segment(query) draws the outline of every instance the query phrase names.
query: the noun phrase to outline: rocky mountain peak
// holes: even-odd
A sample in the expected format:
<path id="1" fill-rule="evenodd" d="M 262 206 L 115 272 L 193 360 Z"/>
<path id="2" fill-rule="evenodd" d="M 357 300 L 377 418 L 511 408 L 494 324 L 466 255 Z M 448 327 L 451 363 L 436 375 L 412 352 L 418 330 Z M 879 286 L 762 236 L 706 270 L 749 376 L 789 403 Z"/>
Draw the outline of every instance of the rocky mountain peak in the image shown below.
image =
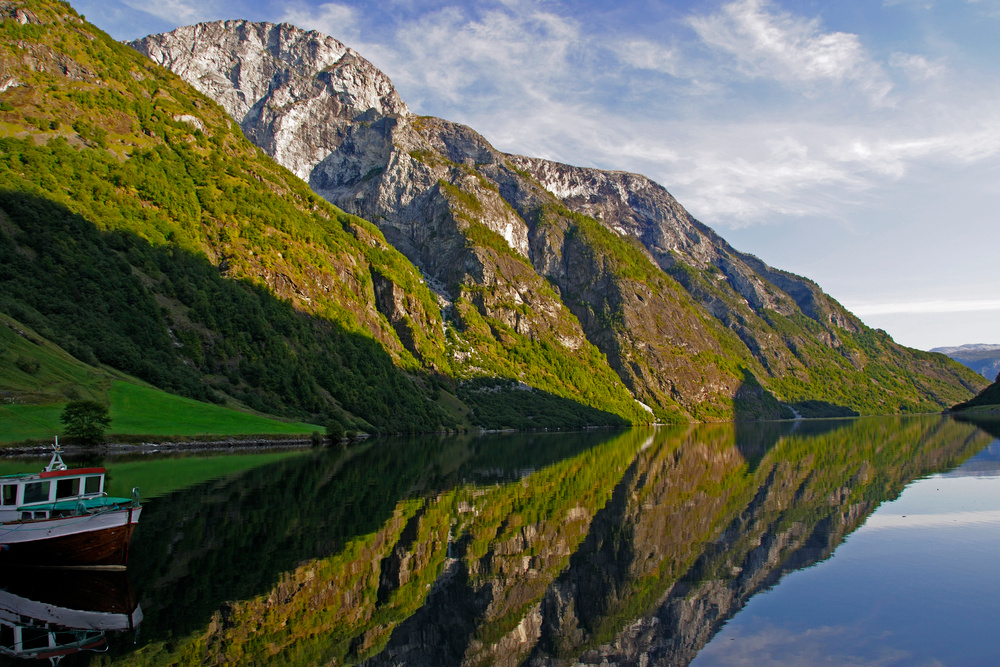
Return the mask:
<path id="1" fill-rule="evenodd" d="M 223 104 L 254 143 L 309 184 L 313 191 L 345 211 L 375 222 L 389 242 L 416 264 L 446 298 L 447 316 L 469 347 L 453 356 L 470 374 L 499 373 L 527 384 L 548 382 L 533 361 L 539 349 L 572 365 L 585 358 L 590 373 L 610 366 L 631 397 L 654 409 L 657 418 L 712 420 L 735 413 L 755 418 L 773 418 L 782 413 L 774 396 L 791 403 L 820 398 L 869 410 L 917 409 L 895 397 L 910 392 L 915 359 L 889 339 L 872 332 L 810 280 L 771 267 L 756 257 L 736 250 L 711 229 L 693 218 L 662 186 L 639 174 L 578 167 L 500 152 L 472 128 L 441 119 L 409 114 L 385 75 L 335 39 L 283 25 L 227 21 L 184 28 L 134 42 L 134 46 Z M 953 381 L 956 366 L 920 370 Z M 880 393 L 870 392 L 870 378 L 878 376 Z M 478 361 L 490 358 L 489 370 Z"/>
<path id="2" fill-rule="evenodd" d="M 387 76 L 359 54 L 332 37 L 286 24 L 232 20 L 196 24 L 133 41 L 128 45 L 173 71 L 220 104 L 240 125 L 247 136 L 304 180 L 314 167 L 341 143 L 347 126 L 357 120 L 369 120 L 389 116 L 406 116 L 410 113 Z"/>

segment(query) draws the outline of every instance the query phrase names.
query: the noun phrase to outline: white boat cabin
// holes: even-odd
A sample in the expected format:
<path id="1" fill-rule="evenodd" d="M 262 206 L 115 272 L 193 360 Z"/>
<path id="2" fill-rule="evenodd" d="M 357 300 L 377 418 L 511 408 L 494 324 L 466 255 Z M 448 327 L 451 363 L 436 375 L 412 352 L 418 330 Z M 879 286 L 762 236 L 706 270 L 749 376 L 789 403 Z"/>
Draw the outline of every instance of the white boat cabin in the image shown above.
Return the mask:
<path id="1" fill-rule="evenodd" d="M 106 469 L 102 467 L 67 469 L 57 449 L 48 466 L 39 473 L 25 473 L 0 476 L 0 523 L 37 520 L 80 514 L 93 503 L 87 501 L 105 497 L 104 489 Z"/>

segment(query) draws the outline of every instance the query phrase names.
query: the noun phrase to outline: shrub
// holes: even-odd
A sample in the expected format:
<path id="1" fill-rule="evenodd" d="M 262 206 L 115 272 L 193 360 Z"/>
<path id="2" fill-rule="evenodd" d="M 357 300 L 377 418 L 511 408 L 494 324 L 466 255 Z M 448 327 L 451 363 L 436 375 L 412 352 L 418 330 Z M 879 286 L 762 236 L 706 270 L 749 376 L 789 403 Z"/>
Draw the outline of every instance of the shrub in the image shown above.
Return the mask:
<path id="1" fill-rule="evenodd" d="M 65 424 L 64 434 L 78 439 L 87 444 L 98 444 L 104 440 L 104 434 L 111 421 L 108 407 L 95 401 L 87 400 L 69 402 L 60 417 L 60 421 Z"/>
<path id="2" fill-rule="evenodd" d="M 40 370 L 40 364 L 37 360 L 24 357 L 20 357 L 15 361 L 15 365 L 22 371 L 28 374 L 34 375 Z"/>
<path id="3" fill-rule="evenodd" d="M 338 419 L 331 419 L 326 426 L 326 436 L 333 442 L 338 442 L 342 440 L 345 434 L 345 430 L 343 425 Z"/>

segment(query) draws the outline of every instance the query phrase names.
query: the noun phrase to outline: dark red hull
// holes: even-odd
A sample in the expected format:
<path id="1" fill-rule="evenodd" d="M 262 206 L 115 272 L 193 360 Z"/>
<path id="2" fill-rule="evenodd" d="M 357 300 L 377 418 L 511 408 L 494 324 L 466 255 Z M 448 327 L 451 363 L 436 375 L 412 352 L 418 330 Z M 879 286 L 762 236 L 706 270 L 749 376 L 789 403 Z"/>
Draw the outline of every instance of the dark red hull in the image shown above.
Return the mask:
<path id="1" fill-rule="evenodd" d="M 0 552 L 0 562 L 25 566 L 100 567 L 123 567 L 127 564 L 129 544 L 136 523 L 129 523 L 125 525 L 106 528 L 101 530 L 4 545 Z"/>

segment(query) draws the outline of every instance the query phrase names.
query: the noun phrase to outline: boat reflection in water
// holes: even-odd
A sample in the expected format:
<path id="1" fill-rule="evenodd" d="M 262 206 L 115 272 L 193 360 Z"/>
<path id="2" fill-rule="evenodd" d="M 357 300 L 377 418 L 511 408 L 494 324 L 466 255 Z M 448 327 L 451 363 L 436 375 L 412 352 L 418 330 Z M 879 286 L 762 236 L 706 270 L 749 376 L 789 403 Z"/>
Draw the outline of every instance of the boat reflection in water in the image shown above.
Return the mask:
<path id="1" fill-rule="evenodd" d="M 48 659 L 53 665 L 66 656 L 85 651 L 103 652 L 107 650 L 109 633 L 114 634 L 135 630 L 144 617 L 125 572 L 7 570 L 0 581 L 0 655 L 26 659 Z"/>

